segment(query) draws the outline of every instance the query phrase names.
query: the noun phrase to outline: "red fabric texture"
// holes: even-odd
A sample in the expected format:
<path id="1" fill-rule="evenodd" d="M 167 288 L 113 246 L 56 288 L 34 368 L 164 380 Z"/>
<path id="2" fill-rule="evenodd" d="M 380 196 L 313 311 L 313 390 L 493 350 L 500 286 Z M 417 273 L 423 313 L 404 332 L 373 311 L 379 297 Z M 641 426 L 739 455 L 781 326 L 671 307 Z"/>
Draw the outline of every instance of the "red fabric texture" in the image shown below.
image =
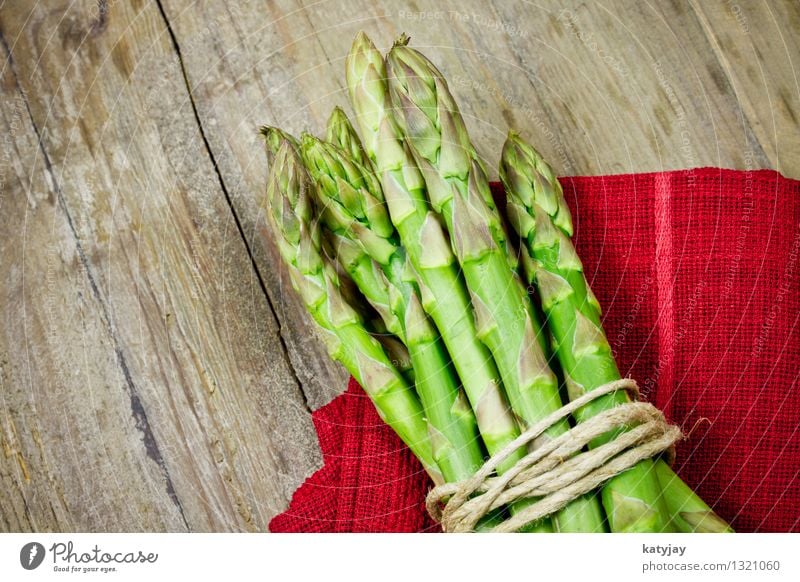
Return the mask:
<path id="1" fill-rule="evenodd" d="M 622 372 L 637 380 L 644 396 L 689 435 L 677 448 L 676 472 L 739 532 L 800 532 L 800 184 L 771 171 L 735 171 L 706 168 L 673 172 L 561 179 L 576 226 L 575 240 L 588 279 L 605 310 L 604 326 Z M 430 485 L 418 462 L 387 426 L 383 425 L 363 391 L 352 379 L 347 392 L 313 414 L 325 465 L 297 490 L 288 510 L 270 522 L 272 532 L 410 532 L 439 530 L 424 512 L 424 497 Z"/>

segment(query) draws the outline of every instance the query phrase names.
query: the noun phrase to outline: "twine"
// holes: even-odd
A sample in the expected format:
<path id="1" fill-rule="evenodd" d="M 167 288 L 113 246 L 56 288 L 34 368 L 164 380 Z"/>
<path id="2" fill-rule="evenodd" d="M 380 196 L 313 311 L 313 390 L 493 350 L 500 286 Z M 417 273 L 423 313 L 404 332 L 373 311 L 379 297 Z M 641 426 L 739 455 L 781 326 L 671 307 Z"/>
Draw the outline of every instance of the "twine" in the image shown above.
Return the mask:
<path id="1" fill-rule="evenodd" d="M 586 393 L 535 424 L 493 456 L 470 478 L 457 483 L 448 483 L 436 487 L 427 495 L 426 504 L 429 514 L 440 523 L 445 532 L 472 532 L 481 518 L 492 511 L 524 498 L 539 498 L 492 529 L 491 532 L 512 532 L 558 511 L 579 497 L 598 488 L 608 480 L 634 466 L 639 462 L 665 452 L 669 463 L 674 459 L 674 443 L 682 437 L 681 429 L 666 422 L 662 413 L 649 403 L 637 402 L 639 391 L 636 382 L 627 378 L 607 383 Z M 496 475 L 496 468 L 522 447 L 526 446 L 550 428 L 586 404 L 617 390 L 627 390 L 633 401 L 616 406 L 576 425 L 567 432 L 547 441 L 529 453 L 502 475 Z M 583 450 L 590 441 L 618 428 L 630 428 L 607 443 L 590 450 Z"/>

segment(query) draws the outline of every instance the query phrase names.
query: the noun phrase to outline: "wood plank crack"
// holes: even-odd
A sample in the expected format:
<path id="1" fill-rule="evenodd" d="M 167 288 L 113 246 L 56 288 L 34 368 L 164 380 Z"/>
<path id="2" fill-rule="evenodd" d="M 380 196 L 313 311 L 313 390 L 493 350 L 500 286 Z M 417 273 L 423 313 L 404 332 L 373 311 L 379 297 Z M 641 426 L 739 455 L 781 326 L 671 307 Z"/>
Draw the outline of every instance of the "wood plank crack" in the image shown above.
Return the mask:
<path id="1" fill-rule="evenodd" d="M 229 190 L 226 185 L 221 173 L 218 162 L 211 147 L 199 114 L 179 44 L 176 36 L 162 4 L 162 0 L 155 0 L 176 53 L 194 118 L 203 142 L 204 147 L 212 164 L 220 186 L 235 223 L 239 235 L 243 243 L 260 288 L 266 299 L 269 308 L 275 317 L 278 327 L 278 337 L 281 349 L 301 397 L 305 409 L 310 415 L 312 411 L 308 397 L 303 389 L 303 384 L 295 368 L 282 332 L 283 325 L 259 269 L 249 242 L 245 235 L 243 226 L 232 202 Z"/>

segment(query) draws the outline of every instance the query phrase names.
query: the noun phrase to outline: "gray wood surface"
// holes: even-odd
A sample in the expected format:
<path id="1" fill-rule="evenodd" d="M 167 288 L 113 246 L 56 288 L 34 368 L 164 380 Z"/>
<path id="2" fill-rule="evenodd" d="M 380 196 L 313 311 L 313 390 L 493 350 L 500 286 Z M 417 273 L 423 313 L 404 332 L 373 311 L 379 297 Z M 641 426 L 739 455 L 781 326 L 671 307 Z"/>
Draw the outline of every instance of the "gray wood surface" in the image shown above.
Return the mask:
<path id="1" fill-rule="evenodd" d="M 346 374 L 327 359 L 291 289 L 258 217 L 257 202 L 264 190 L 267 165 L 255 130 L 263 123 L 319 133 L 332 106 L 347 105 L 342 64 L 354 33 L 363 28 L 385 49 L 402 30 L 447 74 L 477 146 L 493 168 L 509 126 L 533 140 L 563 175 L 635 172 L 709 165 L 737 168 L 773 168 L 800 179 L 800 5 L 795 1 L 555 2 L 368 2 L 361 0 L 301 2 L 255 0 L 246 2 L 13 0 L 0 3 L 0 124 L 0 315 L 0 531 L 261 531 L 321 461 L 309 413 L 345 388 Z"/>

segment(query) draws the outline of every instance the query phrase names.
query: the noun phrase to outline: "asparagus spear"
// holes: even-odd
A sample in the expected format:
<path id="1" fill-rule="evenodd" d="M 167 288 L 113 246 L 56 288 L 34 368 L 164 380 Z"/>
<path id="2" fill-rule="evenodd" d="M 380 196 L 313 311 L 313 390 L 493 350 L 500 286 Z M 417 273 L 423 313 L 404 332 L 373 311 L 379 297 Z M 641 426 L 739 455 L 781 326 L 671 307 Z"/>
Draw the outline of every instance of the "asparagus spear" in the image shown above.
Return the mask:
<path id="1" fill-rule="evenodd" d="M 583 269 L 570 238 L 573 232 L 571 218 L 561 187 L 552 170 L 535 149 L 511 131 L 502 151 L 500 173 L 508 198 L 507 210 L 510 222 L 519 235 L 526 255 L 524 262 L 529 279 L 537 285 L 559 360 L 565 375 L 569 396 L 573 399 L 604 384 L 621 378 L 602 327 L 600 305 L 591 291 L 583 274 Z M 664 462 L 648 460 L 609 481 L 602 491 L 602 498 L 612 531 L 669 531 L 677 527 L 670 515 L 670 502 L 665 500 L 657 474 L 670 475 L 679 480 Z M 576 420 L 581 421 L 609 408 L 629 400 L 627 392 L 619 391 L 596 400 L 576 412 Z M 691 502 L 691 518 L 707 527 L 728 527 L 695 495 Z M 595 442 L 595 446 L 614 438 L 615 434 L 609 434 Z M 680 492 L 679 485 L 673 482 L 670 490 Z"/>
<path id="2" fill-rule="evenodd" d="M 365 296 L 387 310 L 384 320 L 393 322 L 389 328 L 407 345 L 416 376 L 416 387 L 429 422 L 429 432 L 434 458 L 447 481 L 454 482 L 468 478 L 483 464 L 483 458 L 475 417 L 461 392 L 448 355 L 439 339 L 439 335 L 422 308 L 420 294 L 413 277 L 409 277 L 405 255 L 386 213 L 379 184 L 369 170 L 350 157 L 348 152 L 362 148 L 344 114 L 339 112 L 330 126 L 339 131 L 333 136 L 348 140 L 348 151 L 306 135 L 302 137 L 301 154 L 311 176 L 317 183 L 323 222 L 330 231 L 338 260 L 358 284 Z"/>
<path id="3" fill-rule="evenodd" d="M 393 363 L 409 382 L 414 383 L 414 372 L 407 349 L 399 337 L 401 330 L 400 323 L 392 313 L 389 303 L 389 291 L 387 282 L 378 278 L 374 272 L 371 259 L 363 253 L 351 260 L 358 261 L 347 273 L 379 316 L 379 320 L 371 319 L 364 325 L 378 340 L 391 358 Z M 292 135 L 279 128 L 271 126 L 263 126 L 260 131 L 264 138 L 268 157 L 272 160 L 283 141 L 289 142 L 299 154 L 300 142 Z M 329 257 L 338 255 L 352 257 L 347 248 L 340 248 L 343 244 L 340 238 L 323 229 L 322 243 Z"/>
<path id="4" fill-rule="evenodd" d="M 309 195 L 310 181 L 294 146 L 285 139 L 278 148 L 272 164 L 265 203 L 264 214 L 273 234 L 282 257 L 289 271 L 292 283 L 314 320 L 331 356 L 343 364 L 369 395 L 382 419 L 391 427 L 410 448 L 436 483 L 443 483 L 443 478 L 435 463 L 421 405 L 415 393 L 393 365 L 379 342 L 367 332 L 359 315 L 347 302 L 340 291 L 337 273 L 329 261 L 322 255 L 320 233 L 314 214 L 313 204 Z"/>
<path id="5" fill-rule="evenodd" d="M 500 378 L 490 353 L 478 339 L 468 295 L 441 225 L 429 208 L 424 194 L 424 182 L 407 149 L 391 115 L 383 58 L 365 34 L 359 33 L 347 58 L 346 67 L 348 87 L 362 132 L 366 152 L 377 168 L 390 216 L 418 280 L 423 306 L 438 327 L 477 419 L 480 434 L 490 454 L 499 451 L 520 433 L 503 394 Z M 503 470 L 511 466 L 523 455 L 521 451 L 502 466 Z"/>
<path id="6" fill-rule="evenodd" d="M 510 251 L 502 221 L 492 199 L 485 170 L 469 138 L 462 118 L 442 75 L 431 62 L 418 52 L 406 46 L 408 39 L 402 36 L 387 55 L 389 87 L 399 125 L 404 131 L 414 157 L 423 174 L 433 208 L 443 216 L 450 233 L 452 247 L 463 271 L 476 313 L 479 337 L 491 350 L 513 409 L 526 429 L 561 406 L 558 382 L 547 361 L 545 337 L 517 271 L 516 258 Z M 556 526 L 563 531 L 603 531 L 603 518 L 598 501 L 590 495 L 577 501 L 556 516 Z M 543 439 L 554 438 L 570 429 L 565 420 L 548 430 Z M 534 448 L 544 441 L 533 442 Z"/>

